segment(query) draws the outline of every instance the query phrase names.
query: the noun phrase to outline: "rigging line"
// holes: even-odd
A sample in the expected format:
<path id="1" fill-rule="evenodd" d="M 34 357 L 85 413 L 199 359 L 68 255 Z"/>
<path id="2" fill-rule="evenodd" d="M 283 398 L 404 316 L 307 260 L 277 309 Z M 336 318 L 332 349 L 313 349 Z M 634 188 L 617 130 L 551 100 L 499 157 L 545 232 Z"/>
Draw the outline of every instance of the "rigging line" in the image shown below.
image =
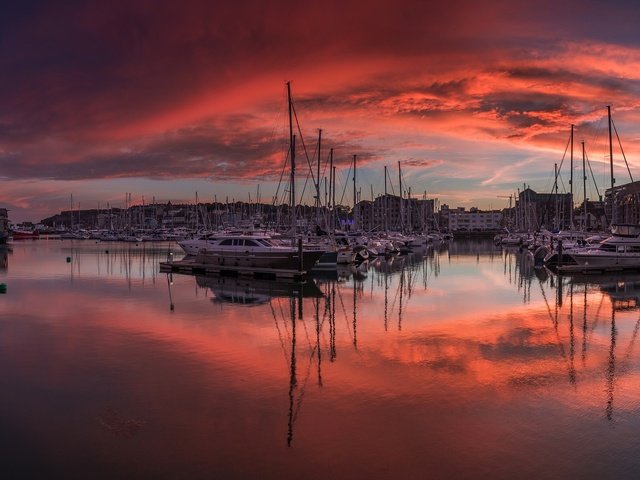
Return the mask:
<path id="1" fill-rule="evenodd" d="M 288 166 L 289 158 L 289 153 L 287 153 L 285 157 L 285 161 L 284 161 L 282 170 L 280 178 L 275 195 L 274 196 L 274 202 L 271 206 L 275 206 L 275 203 L 279 194 L 280 186 L 282 184 L 287 164 Z"/>
<path id="2" fill-rule="evenodd" d="M 284 130 L 285 115 L 283 114 L 285 110 L 284 108 L 277 108 L 274 114 L 274 118 L 272 123 L 273 127 L 270 134 L 269 138 L 266 143 L 268 144 L 275 143 L 274 140 L 276 137 L 276 131 L 281 129 L 281 128 L 276 125 L 280 124 L 280 119 L 282 119 L 282 125 L 282 130 Z M 281 99 L 281 107 L 287 104 L 286 95 L 286 89 L 283 90 L 283 95 Z M 283 135 L 279 134 L 278 137 L 282 139 L 282 147 L 284 147 L 285 143 Z M 266 178 L 266 174 L 260 176 L 263 180 Z"/>
<path id="3" fill-rule="evenodd" d="M 560 165 L 554 175 L 555 178 L 552 190 L 553 193 L 557 184 L 558 179 L 560 170 L 562 166 L 571 141 L 571 136 L 570 136 L 565 147 L 565 151 L 564 152 L 561 160 Z M 537 226 L 536 230 L 540 231 L 544 218 L 540 218 L 539 221 L 536 221 Z M 553 197 L 549 195 L 545 203 L 545 208 L 549 209 L 548 208 L 550 204 Z M 563 186 L 564 189 L 564 183 Z"/>
<path id="4" fill-rule="evenodd" d="M 555 333 L 558 346 L 562 357 L 565 362 L 569 363 L 567 366 L 570 370 L 570 364 L 566 354 L 566 350 L 565 349 L 564 344 L 561 339 L 559 334 L 558 325 L 552 315 L 551 319 L 554 326 Z M 546 302 L 546 296 L 540 279 L 538 279 L 538 280 L 543 296 Z"/>
<path id="5" fill-rule="evenodd" d="M 393 187 L 393 181 L 390 176 L 389 173 L 389 168 L 387 168 L 387 174 L 386 172 L 387 177 L 389 180 L 389 184 L 391 188 L 392 193 L 395 197 L 395 191 Z"/>
<path id="6" fill-rule="evenodd" d="M 633 332 L 631 340 L 629 344 L 622 360 L 623 364 L 621 367 L 620 372 L 626 372 L 629 366 L 628 363 L 629 357 L 631 356 L 638 334 L 640 327 L 640 317 L 636 322 Z"/>
<path id="7" fill-rule="evenodd" d="M 305 331 L 305 334 L 307 338 L 308 343 L 311 349 L 312 348 L 316 348 L 314 347 L 316 346 L 312 345 L 311 340 L 309 336 L 308 327 L 307 329 L 306 321 L 302 318 L 300 318 L 299 321 L 301 321 L 303 323 L 303 327 Z"/>
<path id="8" fill-rule="evenodd" d="M 345 307 L 343 298 L 341 292 L 342 291 L 338 288 L 337 290 L 339 295 L 340 302 L 343 310 L 345 321 L 347 328 L 347 332 L 348 330 L 351 342 L 352 344 L 353 342 L 353 337 L 349 323 L 348 315 Z"/>
<path id="9" fill-rule="evenodd" d="M 612 117 L 611 122 L 613 126 L 619 146 L 627 168 L 631 181 L 632 182 L 633 182 L 633 178 L 623 149 L 620 138 L 618 134 L 617 129 L 614 122 Z"/>
<path id="10" fill-rule="evenodd" d="M 311 371 L 311 367 L 313 364 L 313 359 L 315 355 L 315 346 L 310 353 L 310 357 L 307 366 L 307 371 L 303 382 L 299 389 L 299 395 L 296 403 L 296 407 L 293 412 L 292 424 L 295 424 L 299 412 L 301 408 L 303 399 L 305 394 L 306 388 Z"/>
<path id="11" fill-rule="evenodd" d="M 284 312 L 282 305 L 282 304 L 278 298 L 278 305 L 280 309 L 282 319 L 283 318 L 284 320 L 286 318 Z M 288 322 L 285 321 L 284 324 L 284 329 L 287 334 L 288 340 L 291 340 L 291 334 L 287 328 Z"/>
<path id="12" fill-rule="evenodd" d="M 347 186 L 349 182 L 348 181 L 348 180 L 351 175 L 351 170 L 352 166 L 350 162 L 350 164 L 349 169 L 347 173 L 346 181 L 344 182 L 344 186 L 341 198 L 339 204 L 341 205 L 343 204 L 344 194 L 345 196 Z"/>
<path id="13" fill-rule="evenodd" d="M 596 192 L 598 196 L 598 199 L 600 199 L 600 193 L 596 183 L 595 179 L 591 165 L 588 155 L 585 148 L 585 156 L 587 164 L 591 173 L 592 178 Z"/>
<path id="14" fill-rule="evenodd" d="M 312 180 L 315 182 L 315 178 L 313 174 L 313 169 L 310 158 L 309 159 L 308 153 L 300 125 L 297 115 L 297 112 L 292 98 L 292 108 L 298 132 L 300 136 L 301 143 L 303 148 L 309 169 Z"/>
<path id="15" fill-rule="evenodd" d="M 389 312 L 388 312 L 390 317 L 393 312 L 395 307 L 395 304 L 398 297 L 400 288 L 400 284 L 398 282 L 398 288 L 397 286 L 396 290 L 393 301 L 392 300 L 391 308 Z"/>
<path id="16" fill-rule="evenodd" d="M 600 319 L 600 315 L 603 304 L 604 299 L 604 295 L 602 295 L 600 299 L 600 303 L 599 304 L 597 312 L 596 310 L 596 315 L 594 319 L 594 321 L 590 329 L 590 335 L 589 340 L 591 339 L 591 335 L 594 333 L 596 326 L 598 326 Z"/>
<path id="17" fill-rule="evenodd" d="M 281 345 L 283 351 L 285 363 L 288 367 L 289 364 L 289 355 L 287 351 L 282 333 L 279 326 L 276 313 L 271 300 L 270 299 L 269 303 L 278 335 Z"/>

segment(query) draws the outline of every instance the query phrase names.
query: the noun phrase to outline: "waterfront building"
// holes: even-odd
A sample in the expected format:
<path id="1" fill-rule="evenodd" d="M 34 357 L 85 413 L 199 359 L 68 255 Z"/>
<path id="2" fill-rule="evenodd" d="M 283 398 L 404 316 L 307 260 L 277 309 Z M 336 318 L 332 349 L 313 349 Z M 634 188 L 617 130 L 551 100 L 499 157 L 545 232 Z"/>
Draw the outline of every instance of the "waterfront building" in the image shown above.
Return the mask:
<path id="1" fill-rule="evenodd" d="M 514 208 L 515 226 L 517 230 L 524 231 L 536 231 L 542 228 L 546 228 L 550 230 L 566 230 L 571 228 L 571 220 L 570 213 L 573 206 L 573 198 L 571 193 L 560 194 L 550 193 L 540 193 L 536 192 L 530 188 L 526 188 L 519 194 Z"/>
<path id="2" fill-rule="evenodd" d="M 636 181 L 610 188 L 605 191 L 604 209 L 607 220 L 612 224 L 640 224 L 640 181 Z"/>
<path id="3" fill-rule="evenodd" d="M 362 229 L 371 231 L 376 230 L 407 231 L 428 231 L 434 229 L 434 199 L 401 198 L 397 196 L 388 194 L 379 196 L 373 201 L 363 200 L 358 203 L 355 210 L 358 216 L 358 223 Z"/>
<path id="4" fill-rule="evenodd" d="M 502 225 L 503 215 L 501 211 L 492 210 L 490 211 L 481 211 L 476 208 L 472 208 L 468 211 L 463 207 L 453 210 L 448 210 L 448 225 L 449 231 L 454 232 L 495 231 L 500 229 Z"/>

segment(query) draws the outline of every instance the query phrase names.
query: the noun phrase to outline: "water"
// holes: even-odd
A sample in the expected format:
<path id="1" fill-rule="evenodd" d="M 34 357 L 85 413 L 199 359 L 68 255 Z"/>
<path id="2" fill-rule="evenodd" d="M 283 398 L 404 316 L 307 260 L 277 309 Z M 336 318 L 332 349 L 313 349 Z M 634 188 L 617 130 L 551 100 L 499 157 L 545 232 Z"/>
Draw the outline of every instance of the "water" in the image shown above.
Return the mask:
<path id="1" fill-rule="evenodd" d="M 0 300 L 0 461 L 6 478 L 349 478 L 640 478 L 640 351 L 636 340 L 640 319 L 640 276 L 561 278 L 533 268 L 525 254 L 483 242 L 458 241 L 416 255 L 372 262 L 358 272 L 342 271 L 334 278 L 317 279 L 305 285 L 159 273 L 158 263 L 177 251 L 175 244 L 146 245 L 43 240 L 15 243 L 12 252 L 0 251 L 0 282 L 8 286 Z"/>

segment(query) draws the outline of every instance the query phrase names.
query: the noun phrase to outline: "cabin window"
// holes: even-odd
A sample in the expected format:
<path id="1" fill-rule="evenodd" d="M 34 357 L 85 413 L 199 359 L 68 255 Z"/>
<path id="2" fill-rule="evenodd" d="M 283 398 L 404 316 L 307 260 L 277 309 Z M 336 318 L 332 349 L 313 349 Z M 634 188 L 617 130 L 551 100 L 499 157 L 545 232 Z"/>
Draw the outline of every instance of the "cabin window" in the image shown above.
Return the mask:
<path id="1" fill-rule="evenodd" d="M 259 246 L 252 240 L 244 240 L 245 244 L 245 246 L 254 247 Z"/>
<path id="2" fill-rule="evenodd" d="M 623 253 L 625 250 L 625 246 L 623 245 L 619 245 L 617 248 L 617 252 L 619 253 Z"/>
<path id="3" fill-rule="evenodd" d="M 225 239 L 219 244 L 222 246 L 229 246 L 233 245 L 233 240 L 231 239 Z"/>

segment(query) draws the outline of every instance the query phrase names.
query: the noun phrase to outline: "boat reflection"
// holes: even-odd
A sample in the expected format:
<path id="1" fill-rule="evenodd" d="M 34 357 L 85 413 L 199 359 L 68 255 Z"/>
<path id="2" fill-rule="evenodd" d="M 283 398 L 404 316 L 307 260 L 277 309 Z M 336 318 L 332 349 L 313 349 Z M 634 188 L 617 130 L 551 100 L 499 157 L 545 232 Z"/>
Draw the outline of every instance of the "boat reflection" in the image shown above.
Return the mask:
<path id="1" fill-rule="evenodd" d="M 214 295 L 212 299 L 213 303 L 231 303 L 247 305 L 255 305 L 268 303 L 272 299 L 276 297 L 317 297 L 322 296 L 322 292 L 313 280 L 301 281 L 293 281 L 258 279 L 243 277 L 215 276 L 207 276 L 197 275 L 196 282 L 199 287 L 208 288 Z"/>
<path id="2" fill-rule="evenodd" d="M 608 333 L 606 337 L 601 334 L 600 341 L 606 339 L 608 343 L 605 356 L 600 355 L 597 371 L 604 374 L 606 395 L 605 418 L 609 421 L 614 421 L 614 394 L 622 376 L 630 373 L 630 361 L 635 345 L 640 327 L 640 316 L 636 315 L 630 318 L 630 314 L 640 311 L 640 275 L 628 273 L 573 275 L 569 277 L 551 274 L 545 269 L 536 269 L 536 275 L 552 321 L 560 349 L 561 355 L 567 364 L 569 382 L 576 388 L 582 377 L 586 381 L 594 377 L 594 372 L 589 368 L 588 355 L 592 349 L 600 350 L 601 355 L 603 349 L 596 341 L 597 332 Z M 553 314 L 548 303 L 544 288 L 545 282 L 555 289 L 555 302 Z M 620 347 L 621 335 L 619 330 L 621 321 L 625 322 L 622 327 L 629 338 L 625 339 L 626 349 L 622 358 L 618 352 Z M 568 346 L 563 340 L 560 331 L 565 314 L 568 328 Z M 576 365 L 576 344 L 581 336 L 581 346 L 580 350 L 581 366 Z M 633 320 L 633 330 L 629 332 L 629 320 Z M 581 321 L 580 327 L 574 324 Z"/>
<path id="3" fill-rule="evenodd" d="M 440 250 L 430 249 L 416 254 L 373 259 L 357 267 L 347 267 L 332 275 L 315 277 L 305 285 L 224 277 L 195 277 L 196 286 L 208 288 L 214 295 L 213 302 L 258 309 L 273 320 L 280 358 L 285 358 L 287 403 L 286 443 L 291 447 L 296 437 L 296 425 L 303 408 L 303 401 L 314 389 L 344 381 L 340 376 L 368 361 L 385 369 L 399 368 L 395 373 L 408 380 L 404 373 L 419 369 L 418 375 L 466 391 L 469 385 L 484 382 L 508 395 L 518 396 L 526 388 L 542 388 L 550 397 L 572 395 L 581 402 L 596 402 L 604 420 L 612 422 L 622 413 L 616 395 L 628 396 L 628 380 L 634 373 L 630 367 L 640 323 L 640 276 L 578 277 L 557 276 L 534 266 L 525 250 L 497 251 L 489 241 L 486 248 L 464 245 Z M 490 283 L 497 293 L 489 287 L 476 295 L 479 284 L 467 285 L 467 277 Z M 478 269 L 492 273 L 483 279 L 477 276 Z M 516 288 L 519 295 L 508 294 Z M 600 398 L 594 391 L 604 392 Z"/>

